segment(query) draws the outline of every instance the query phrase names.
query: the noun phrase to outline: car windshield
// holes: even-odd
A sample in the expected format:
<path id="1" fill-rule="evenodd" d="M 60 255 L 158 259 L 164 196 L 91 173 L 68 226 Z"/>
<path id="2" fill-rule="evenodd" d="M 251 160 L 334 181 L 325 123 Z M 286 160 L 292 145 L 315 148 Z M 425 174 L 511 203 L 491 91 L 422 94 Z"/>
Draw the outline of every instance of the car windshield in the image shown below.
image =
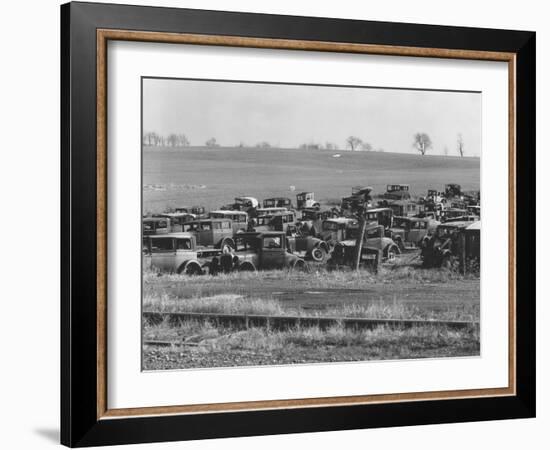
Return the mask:
<path id="1" fill-rule="evenodd" d="M 410 223 L 410 221 L 406 219 L 404 219 L 394 218 L 394 224 L 393 222 L 394 227 L 399 228 L 408 228 Z"/>
<path id="2" fill-rule="evenodd" d="M 177 239 L 176 242 L 176 249 L 179 250 L 189 250 L 192 248 L 191 244 L 191 240 L 188 238 L 184 238 L 180 239 Z"/>
<path id="3" fill-rule="evenodd" d="M 457 228 L 451 227 L 439 227 L 437 231 L 437 236 L 440 237 L 447 237 L 451 235 L 456 229 Z"/>
<path id="4" fill-rule="evenodd" d="M 330 231 L 336 231 L 340 228 L 340 224 L 336 222 L 329 221 L 325 221 L 322 226 L 323 230 Z"/>
<path id="5" fill-rule="evenodd" d="M 263 248 L 271 249 L 276 248 L 281 248 L 282 246 L 282 241 L 280 236 L 271 236 L 267 237 L 263 237 Z"/>

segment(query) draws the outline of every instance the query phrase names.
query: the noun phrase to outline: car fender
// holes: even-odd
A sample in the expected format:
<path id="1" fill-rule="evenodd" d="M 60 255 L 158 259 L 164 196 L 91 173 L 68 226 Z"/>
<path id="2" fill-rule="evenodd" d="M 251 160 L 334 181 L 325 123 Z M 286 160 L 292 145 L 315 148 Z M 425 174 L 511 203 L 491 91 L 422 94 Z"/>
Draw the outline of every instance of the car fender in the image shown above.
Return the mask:
<path id="1" fill-rule="evenodd" d="M 185 273 L 185 272 L 190 265 L 195 265 L 199 268 L 198 269 L 202 271 L 201 264 L 195 259 L 188 259 L 181 263 L 177 270 L 177 273 L 180 274 Z"/>

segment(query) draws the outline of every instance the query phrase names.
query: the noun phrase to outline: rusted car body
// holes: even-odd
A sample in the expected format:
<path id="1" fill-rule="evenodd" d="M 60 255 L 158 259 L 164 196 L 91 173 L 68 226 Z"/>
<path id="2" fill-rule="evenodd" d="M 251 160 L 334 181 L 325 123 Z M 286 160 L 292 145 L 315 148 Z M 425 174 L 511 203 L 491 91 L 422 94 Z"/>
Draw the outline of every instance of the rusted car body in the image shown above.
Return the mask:
<path id="1" fill-rule="evenodd" d="M 313 208 L 320 209 L 320 203 L 315 200 L 313 192 L 303 192 L 296 195 L 297 201 L 296 206 L 299 210 L 307 208 Z"/>
<path id="2" fill-rule="evenodd" d="M 182 206 L 173 208 L 173 212 L 178 213 L 182 213 L 193 214 L 197 219 L 206 217 L 206 211 L 204 207 L 204 206 L 195 205 L 193 206 Z"/>
<path id="3" fill-rule="evenodd" d="M 224 272 L 229 272 L 234 270 L 245 271 L 281 269 L 287 268 L 292 269 L 304 269 L 307 267 L 303 258 L 291 253 L 289 245 L 289 240 L 285 233 L 281 232 L 247 232 L 239 235 L 236 239 L 236 249 L 233 253 L 220 255 L 220 266 Z"/>
<path id="4" fill-rule="evenodd" d="M 263 200 L 263 208 L 279 207 L 288 209 L 292 209 L 293 207 L 292 202 L 290 198 L 282 197 L 275 197 L 271 198 L 268 198 Z"/>
<path id="5" fill-rule="evenodd" d="M 159 217 L 165 218 L 169 219 L 170 223 L 170 232 L 183 232 L 183 225 L 197 219 L 196 215 L 188 213 L 178 212 L 173 212 L 171 213 L 164 213 L 158 216 Z"/>
<path id="6" fill-rule="evenodd" d="M 424 267 L 444 267 L 451 268 L 459 255 L 463 246 L 463 230 L 477 222 L 452 222 L 439 225 L 433 235 L 427 243 L 422 249 L 421 255 Z"/>
<path id="7" fill-rule="evenodd" d="M 241 196 L 239 197 L 235 197 L 233 203 L 223 206 L 219 209 L 224 210 L 232 210 L 243 211 L 248 212 L 249 210 L 253 210 L 259 207 L 259 201 L 255 197 L 247 196 Z"/>
<path id="8" fill-rule="evenodd" d="M 298 229 L 305 235 L 310 235 L 315 237 L 319 237 L 321 233 L 323 221 L 334 216 L 334 212 L 327 210 L 323 211 L 315 209 L 305 209 L 301 211 L 302 214 L 300 219 L 297 224 Z"/>
<path id="9" fill-rule="evenodd" d="M 248 229 L 248 216 L 247 212 L 243 211 L 231 210 L 216 210 L 209 213 L 210 218 L 217 219 L 230 219 L 232 224 L 233 234 L 234 235 L 237 233 L 247 231 Z"/>
<path id="10" fill-rule="evenodd" d="M 400 250 L 420 248 L 425 245 L 431 236 L 435 231 L 440 222 L 431 218 L 399 217 L 394 217 L 392 227 L 388 229 L 387 233 L 395 242 L 399 246 Z"/>
<path id="11" fill-rule="evenodd" d="M 454 208 L 446 208 L 448 209 L 443 209 L 440 214 L 440 218 L 441 222 L 444 222 L 457 217 L 467 216 L 468 214 L 467 210 L 466 209 Z"/>
<path id="12" fill-rule="evenodd" d="M 258 232 L 275 231 L 279 231 L 286 232 L 290 229 L 291 232 L 295 231 L 296 227 L 296 213 L 293 211 L 285 211 L 273 214 L 263 215 L 250 219 L 250 225 L 249 230 Z"/>
<path id="13" fill-rule="evenodd" d="M 171 223 L 169 218 L 163 217 L 144 217 L 142 220 L 142 233 L 144 236 L 148 235 L 165 234 L 171 232 Z"/>
<path id="14" fill-rule="evenodd" d="M 409 216 L 416 216 L 423 213 L 425 208 L 423 204 L 410 200 L 405 199 L 403 200 L 397 200 L 391 201 L 379 202 L 379 206 L 390 208 L 393 212 L 393 216 L 402 216 L 400 217 Z"/>
<path id="15" fill-rule="evenodd" d="M 181 232 L 182 233 L 172 233 L 161 235 L 156 235 L 144 236 L 143 241 L 143 268 L 163 272 L 193 275 L 198 275 L 203 273 L 204 267 L 208 267 L 209 261 L 213 258 L 221 254 L 221 250 L 206 249 L 197 247 L 195 237 L 193 234 Z"/>
<path id="16" fill-rule="evenodd" d="M 233 238 L 234 235 L 232 221 L 229 219 L 202 219 L 183 224 L 183 230 L 194 235 L 196 240 L 197 245 L 222 249 L 227 252 L 236 247 Z"/>
<path id="17" fill-rule="evenodd" d="M 382 199 L 389 200 L 406 200 L 411 199 L 410 188 L 409 184 L 388 184 L 386 188 L 386 192 L 380 196 Z"/>
<path id="18" fill-rule="evenodd" d="M 361 210 L 363 210 L 372 207 L 372 200 L 371 193 L 373 188 L 369 186 L 353 186 L 352 189 L 352 196 L 342 198 L 340 208 L 342 215 L 347 216 L 352 215 Z"/>

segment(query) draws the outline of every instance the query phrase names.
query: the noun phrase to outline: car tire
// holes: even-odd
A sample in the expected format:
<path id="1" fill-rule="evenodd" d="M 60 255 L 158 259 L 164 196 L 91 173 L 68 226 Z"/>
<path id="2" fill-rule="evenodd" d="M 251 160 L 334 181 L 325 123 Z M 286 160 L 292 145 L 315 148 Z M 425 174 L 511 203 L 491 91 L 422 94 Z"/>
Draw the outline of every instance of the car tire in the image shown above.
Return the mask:
<path id="1" fill-rule="evenodd" d="M 184 265 L 183 270 L 179 273 L 183 273 L 183 274 L 192 276 L 197 275 L 201 275 L 202 271 L 201 266 L 196 262 L 192 261 Z"/>
<path id="2" fill-rule="evenodd" d="M 256 271 L 256 267 L 251 263 L 249 262 L 245 262 L 241 264 L 240 263 L 238 270 L 242 272 L 254 272 Z"/>
<path id="3" fill-rule="evenodd" d="M 321 247 L 315 247 L 311 252 L 311 257 L 313 261 L 318 262 L 323 262 L 326 258 L 327 254 L 326 250 Z"/>

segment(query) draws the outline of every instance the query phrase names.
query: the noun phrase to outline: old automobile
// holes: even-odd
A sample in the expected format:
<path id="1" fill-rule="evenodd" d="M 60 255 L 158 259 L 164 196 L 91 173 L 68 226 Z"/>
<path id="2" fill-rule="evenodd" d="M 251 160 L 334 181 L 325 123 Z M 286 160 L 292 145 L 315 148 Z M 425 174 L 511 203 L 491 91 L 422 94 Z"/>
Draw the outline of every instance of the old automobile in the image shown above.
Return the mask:
<path id="1" fill-rule="evenodd" d="M 152 235 L 143 237 L 143 268 L 163 272 L 193 275 L 200 275 L 207 268 L 212 258 L 219 256 L 222 251 L 212 249 L 198 248 L 193 234 L 181 232 L 182 233 L 171 233 L 163 235 Z"/>
<path id="2" fill-rule="evenodd" d="M 323 229 L 321 236 L 331 248 L 335 248 L 339 243 L 343 243 L 347 247 L 354 247 L 360 232 L 360 225 L 358 219 L 344 218 L 334 218 L 323 221 Z M 363 240 L 363 245 L 372 249 L 380 250 L 382 257 L 389 260 L 393 260 L 401 251 L 399 247 L 391 238 L 386 236 L 386 232 L 384 226 L 374 223 L 368 224 L 367 222 Z"/>
<path id="3" fill-rule="evenodd" d="M 451 268 L 457 260 L 464 247 L 463 229 L 480 222 L 452 222 L 439 225 L 433 235 L 427 243 L 422 249 L 421 255 L 424 267 L 442 267 Z"/>
<path id="4" fill-rule="evenodd" d="M 170 219 L 165 217 L 154 217 L 150 216 L 142 218 L 142 225 L 143 235 L 165 234 L 171 232 L 171 226 Z"/>
<path id="5" fill-rule="evenodd" d="M 320 203 L 315 200 L 313 192 L 303 192 L 296 195 L 297 199 L 297 209 L 313 208 L 320 209 Z"/>
<path id="6" fill-rule="evenodd" d="M 250 220 L 251 219 L 256 218 L 262 216 L 270 216 L 279 213 L 283 213 L 289 210 L 285 207 L 259 207 L 257 208 L 252 208 L 248 209 L 247 213 Z"/>
<path id="7" fill-rule="evenodd" d="M 206 216 L 206 211 L 204 206 L 195 205 L 193 206 L 182 206 L 173 208 L 173 213 L 174 212 L 177 213 L 182 213 L 193 214 L 198 220 L 198 218 L 202 218 Z M 168 212 L 172 212 L 172 211 L 166 211 Z"/>
<path id="8" fill-rule="evenodd" d="M 288 268 L 289 269 L 306 269 L 307 265 L 303 258 L 301 258 L 290 251 L 289 239 L 284 232 L 247 232 L 239 235 L 236 239 L 236 250 L 232 253 L 222 254 L 219 259 L 220 268 L 225 272 L 229 272 L 234 270 L 245 271 L 267 270 Z"/>
<path id="9" fill-rule="evenodd" d="M 294 232 L 296 228 L 296 215 L 294 211 L 286 211 L 282 212 L 278 212 L 273 214 L 262 215 L 252 219 L 250 221 L 249 231 L 263 232 L 264 231 L 281 231 L 285 232 L 289 231 Z"/>
<path id="10" fill-rule="evenodd" d="M 232 223 L 233 235 L 237 233 L 247 231 L 248 227 L 248 215 L 245 211 L 229 210 L 216 210 L 209 213 L 210 218 L 217 219 L 230 219 Z"/>
<path id="11" fill-rule="evenodd" d="M 292 209 L 293 207 L 292 202 L 290 198 L 282 197 L 275 197 L 271 198 L 268 198 L 263 200 L 263 208 L 279 207 L 288 209 Z"/>
<path id="12" fill-rule="evenodd" d="M 444 222 L 451 219 L 458 217 L 467 216 L 468 214 L 467 210 L 465 209 L 453 208 L 446 208 L 448 209 L 444 209 L 440 212 L 440 216 L 441 222 Z"/>
<path id="13" fill-rule="evenodd" d="M 424 205 L 412 200 L 404 199 L 403 200 L 387 201 L 379 202 L 379 206 L 387 207 L 392 209 L 394 216 L 416 216 L 424 212 Z"/>
<path id="14" fill-rule="evenodd" d="M 340 209 L 343 215 L 347 216 L 355 213 L 361 209 L 366 209 L 372 207 L 372 198 L 370 194 L 373 188 L 369 186 L 353 186 L 352 189 L 352 196 L 342 198 Z"/>
<path id="15" fill-rule="evenodd" d="M 170 223 L 170 232 L 179 232 L 183 231 L 183 224 L 190 222 L 196 219 L 196 217 L 194 214 L 179 212 L 170 212 L 164 213 L 159 215 L 158 217 L 165 218 L 169 219 Z"/>
<path id="16" fill-rule="evenodd" d="M 195 236 L 197 245 L 206 246 L 210 246 L 221 249 L 225 252 L 228 252 L 235 248 L 235 243 L 233 239 L 234 232 L 231 219 L 201 219 L 183 225 L 184 231 L 192 234 Z"/>
<path id="17" fill-rule="evenodd" d="M 386 192 L 379 197 L 388 200 L 404 200 L 412 198 L 411 197 L 409 184 L 388 184 L 386 188 Z"/>
<path id="18" fill-rule="evenodd" d="M 334 212 L 329 210 L 322 211 L 315 209 L 309 208 L 301 211 L 301 219 L 299 220 L 298 227 L 304 235 L 309 235 L 317 237 L 321 234 L 322 226 L 323 221 L 329 218 L 334 216 Z"/>
<path id="19" fill-rule="evenodd" d="M 459 184 L 454 183 L 450 183 L 445 185 L 445 196 L 447 199 L 454 198 L 459 198 L 462 196 L 461 187 Z"/>
<path id="20" fill-rule="evenodd" d="M 388 236 L 392 238 L 402 251 L 406 249 L 411 249 L 420 248 L 425 245 L 440 223 L 440 222 L 430 218 L 400 217 L 393 217 L 393 226 L 387 230 Z"/>
<path id="21" fill-rule="evenodd" d="M 333 250 L 327 264 L 330 267 L 338 268 L 342 266 L 354 268 L 356 260 L 356 248 L 355 241 L 344 241 L 337 244 Z M 376 274 L 377 271 L 382 259 L 382 253 L 379 249 L 373 248 L 363 245 L 361 249 L 361 254 L 359 258 L 359 267 L 368 269 Z"/>
<path id="22" fill-rule="evenodd" d="M 233 210 L 244 211 L 246 212 L 252 209 L 258 208 L 259 204 L 258 200 L 254 197 L 248 196 L 241 196 L 239 197 L 235 197 L 233 203 L 221 207 L 220 209 L 225 210 Z"/>
<path id="23" fill-rule="evenodd" d="M 357 219 L 344 217 L 340 217 L 336 218 L 331 218 L 323 221 L 321 230 L 319 234 L 320 238 L 327 242 L 333 248 L 337 242 L 344 241 L 350 237 L 350 229 L 357 229 L 359 223 Z"/>

